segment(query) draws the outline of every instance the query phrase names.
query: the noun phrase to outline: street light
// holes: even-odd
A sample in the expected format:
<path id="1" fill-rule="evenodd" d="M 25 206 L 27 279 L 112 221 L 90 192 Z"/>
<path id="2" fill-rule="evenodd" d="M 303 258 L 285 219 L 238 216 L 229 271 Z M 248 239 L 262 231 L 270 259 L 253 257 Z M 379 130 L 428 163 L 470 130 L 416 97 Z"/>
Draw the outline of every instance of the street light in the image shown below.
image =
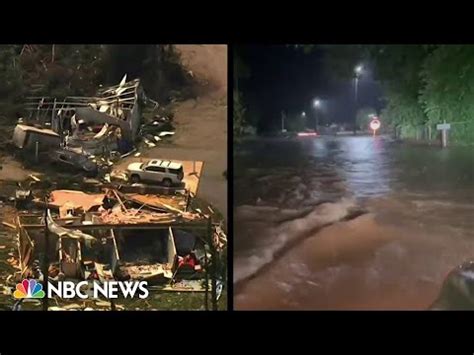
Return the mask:
<path id="1" fill-rule="evenodd" d="M 305 117 L 306 115 L 305 111 L 303 111 L 301 115 L 303 116 L 301 117 Z"/>
<path id="2" fill-rule="evenodd" d="M 363 69 L 362 65 L 359 65 L 354 68 L 355 76 L 355 100 L 357 104 L 357 102 L 358 80 L 363 70 Z"/>
<path id="3" fill-rule="evenodd" d="M 313 102 L 313 107 L 317 110 L 321 105 L 321 100 L 317 99 L 314 99 Z M 318 118 L 317 111 L 315 111 L 315 115 L 316 125 L 315 129 L 317 132 L 318 122 Z"/>
<path id="4" fill-rule="evenodd" d="M 357 109 L 357 104 L 358 86 L 358 81 L 363 69 L 364 68 L 360 65 L 359 65 L 354 68 L 355 75 L 355 97 L 356 107 Z"/>
<path id="5" fill-rule="evenodd" d="M 363 70 L 363 69 L 362 65 L 359 65 L 354 68 L 355 76 L 355 114 L 354 118 L 355 117 L 357 116 L 358 98 L 358 86 L 359 78 Z M 356 124 L 354 124 L 354 135 L 356 132 Z"/>
<path id="6" fill-rule="evenodd" d="M 286 132 L 285 125 L 285 113 L 283 109 L 281 112 L 281 122 L 282 126 L 281 129 L 282 133 L 285 133 Z"/>

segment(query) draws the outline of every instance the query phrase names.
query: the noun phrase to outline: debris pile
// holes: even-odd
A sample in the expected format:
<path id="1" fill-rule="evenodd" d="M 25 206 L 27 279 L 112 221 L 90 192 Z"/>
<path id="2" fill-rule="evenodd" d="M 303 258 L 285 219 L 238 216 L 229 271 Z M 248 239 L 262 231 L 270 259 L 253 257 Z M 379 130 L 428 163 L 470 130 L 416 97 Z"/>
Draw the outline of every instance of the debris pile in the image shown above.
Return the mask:
<path id="1" fill-rule="evenodd" d="M 158 103 L 146 97 L 139 79 L 128 81 L 125 74 L 120 84 L 99 90 L 94 97 L 67 97 L 63 100 L 47 97 L 28 97 L 25 106 L 28 116 L 21 119 L 15 128 L 12 141 L 14 145 L 31 158 L 33 155 L 37 162 L 42 159 L 84 171 L 93 177 L 102 171 L 106 173 L 108 168 L 121 158 L 128 155 L 136 150 L 136 142 L 143 141 L 147 147 L 153 147 L 166 137 L 175 134 L 171 116 L 159 107 Z M 142 114 L 148 104 L 153 104 L 153 112 L 160 112 L 149 119 Z"/>
<path id="2" fill-rule="evenodd" d="M 154 223 L 158 222 L 163 223 L 170 223 L 175 221 L 173 213 L 158 213 L 147 211 L 140 211 L 136 209 L 131 209 L 126 212 L 119 210 L 115 210 L 105 211 L 100 214 L 100 218 L 103 223 L 110 224 L 126 224 L 149 223 Z"/>
<path id="3" fill-rule="evenodd" d="M 33 206 L 47 208 L 47 223 L 50 241 L 48 275 L 51 283 L 66 279 L 72 279 L 104 282 L 108 280 L 145 280 L 151 285 L 160 285 L 164 291 L 183 291 L 186 280 L 203 280 L 208 270 L 207 263 L 212 257 L 205 244 L 212 243 L 217 251 L 221 251 L 227 245 L 227 238 L 220 224 L 212 224 L 211 236 L 206 240 L 205 234 L 208 229 L 210 215 L 206 215 L 199 209 L 189 210 L 188 204 L 181 197 L 131 193 L 127 194 L 110 188 L 104 188 L 102 193 L 90 193 L 74 190 L 52 190 L 46 202 L 32 195 Z M 36 213 L 30 207 L 30 211 L 18 213 L 15 227 L 18 232 L 19 261 L 15 281 L 25 278 L 40 278 L 42 274 L 39 261 L 44 247 L 44 219 L 41 213 Z M 201 223 L 201 232 L 185 232 L 187 223 Z M 194 285 L 187 291 L 202 292 L 207 288 Z"/>
<path id="4" fill-rule="evenodd" d="M 15 196 L 9 196 L 8 203 L 13 202 L 16 209 L 15 223 L 2 223 L 17 232 L 19 258 L 8 261 L 19 270 L 10 279 L 9 286 L 24 278 L 43 279 L 43 270 L 52 283 L 67 279 L 102 283 L 108 280 L 144 280 L 167 291 L 184 291 L 202 292 L 219 285 L 218 295 L 222 290 L 221 275 L 217 276 L 217 267 L 208 267 L 221 260 L 216 254 L 225 252 L 227 238 L 221 225 L 215 222 L 218 215 L 208 206 L 209 213 L 193 207 L 192 201 L 197 192 L 204 162 L 154 159 L 144 162 L 139 149 L 144 146 L 151 147 L 175 134 L 172 113 L 145 95 L 139 79 L 128 81 L 126 74 L 119 84 L 101 89 L 92 97 L 69 97 L 60 100 L 48 97 L 30 97 L 25 104 L 29 116 L 20 120 L 14 130 L 12 142 L 27 158 L 65 167 L 68 171 L 81 170 L 76 176 L 65 175 L 64 180 L 45 175 L 31 175 L 28 187 L 16 185 Z M 90 305 L 71 304 L 63 307 L 50 307 L 51 310 L 74 309 L 92 309 Z M 125 169 L 111 167 L 128 155 L 131 162 Z M 210 282 L 204 287 L 205 278 Z"/>

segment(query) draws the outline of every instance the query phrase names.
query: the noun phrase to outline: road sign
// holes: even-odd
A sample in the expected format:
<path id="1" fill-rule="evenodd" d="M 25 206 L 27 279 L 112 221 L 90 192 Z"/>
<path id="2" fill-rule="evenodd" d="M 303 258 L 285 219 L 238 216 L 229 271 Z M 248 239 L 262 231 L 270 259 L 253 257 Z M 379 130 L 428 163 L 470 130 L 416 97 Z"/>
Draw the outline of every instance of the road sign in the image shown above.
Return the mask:
<path id="1" fill-rule="evenodd" d="M 381 123 L 380 122 L 378 119 L 372 119 L 372 121 L 370 123 L 370 129 L 374 131 L 375 131 L 380 128 Z"/>
<path id="2" fill-rule="evenodd" d="M 444 123 L 442 124 L 437 124 L 437 130 L 449 130 L 450 128 L 450 124 Z"/>

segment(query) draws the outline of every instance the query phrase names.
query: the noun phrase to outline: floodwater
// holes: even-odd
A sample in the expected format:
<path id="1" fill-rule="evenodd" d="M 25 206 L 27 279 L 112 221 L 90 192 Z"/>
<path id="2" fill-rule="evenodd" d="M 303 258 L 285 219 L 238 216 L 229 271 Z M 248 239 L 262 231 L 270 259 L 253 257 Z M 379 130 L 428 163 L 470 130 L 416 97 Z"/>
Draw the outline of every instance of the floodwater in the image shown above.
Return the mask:
<path id="1" fill-rule="evenodd" d="M 432 146 L 414 146 L 395 142 L 388 137 L 329 137 L 277 139 L 248 141 L 238 146 L 234 159 L 234 270 L 235 308 L 240 309 L 427 309 L 437 297 L 442 283 L 449 271 L 466 260 L 474 259 L 474 152 L 472 148 L 462 147 L 441 148 Z"/>

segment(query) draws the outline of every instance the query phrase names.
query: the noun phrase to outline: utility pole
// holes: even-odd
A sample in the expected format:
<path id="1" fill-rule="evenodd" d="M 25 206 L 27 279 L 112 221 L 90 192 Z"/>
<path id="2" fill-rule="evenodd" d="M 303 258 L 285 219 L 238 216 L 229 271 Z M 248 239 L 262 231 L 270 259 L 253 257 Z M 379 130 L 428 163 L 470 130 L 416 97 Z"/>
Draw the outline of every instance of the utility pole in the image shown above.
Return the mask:
<path id="1" fill-rule="evenodd" d="M 285 132 L 284 124 L 285 116 L 284 110 L 282 110 L 281 113 L 281 131 L 284 132 Z"/>
<path id="2" fill-rule="evenodd" d="M 313 100 L 313 106 L 315 110 L 315 114 L 314 112 L 315 118 L 315 131 L 317 131 L 318 125 L 318 116 L 317 111 L 321 106 L 321 100 L 317 98 Z"/>
<path id="3" fill-rule="evenodd" d="M 358 99 L 358 86 L 360 74 L 361 74 L 363 69 L 361 65 L 358 65 L 354 70 L 355 76 L 354 81 L 355 79 L 354 92 L 355 111 L 354 120 L 354 134 L 356 134 L 357 119 Z"/>
<path id="4" fill-rule="evenodd" d="M 359 77 L 358 79 L 358 74 L 356 74 L 355 79 L 355 99 L 356 109 L 357 109 L 358 93 L 358 83 Z"/>

